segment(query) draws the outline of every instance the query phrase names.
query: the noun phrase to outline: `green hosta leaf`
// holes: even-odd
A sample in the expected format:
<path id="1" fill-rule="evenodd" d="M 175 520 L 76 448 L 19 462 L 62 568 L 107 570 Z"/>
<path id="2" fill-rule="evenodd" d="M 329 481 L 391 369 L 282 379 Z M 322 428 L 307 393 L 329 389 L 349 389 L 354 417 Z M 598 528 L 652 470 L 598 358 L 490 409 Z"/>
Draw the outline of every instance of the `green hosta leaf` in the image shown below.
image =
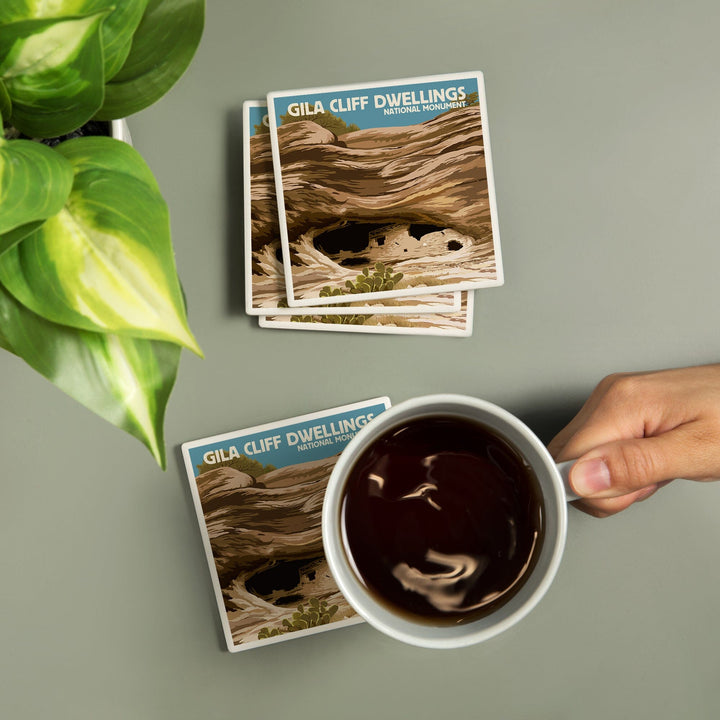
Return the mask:
<path id="1" fill-rule="evenodd" d="M 152 193 L 160 194 L 159 186 L 152 172 L 139 153 L 126 143 L 104 136 L 90 136 L 66 141 L 56 146 L 55 150 L 70 160 L 76 176 L 88 171 L 101 170 L 109 174 L 118 174 L 130 176 L 147 185 Z"/>
<path id="2" fill-rule="evenodd" d="M 4 83 L 0 79 L 0 136 L 3 136 L 2 127 L 3 129 L 2 118 L 10 118 L 12 111 L 12 103 Z"/>
<path id="3" fill-rule="evenodd" d="M 63 135 L 81 126 L 95 114 L 102 104 L 104 95 L 103 57 L 100 33 L 105 11 L 87 16 L 62 20 L 46 19 L 20 21 L 0 26 L 0 76 L 12 101 L 12 115 L 7 119 L 19 130 L 31 137 L 53 137 Z"/>
<path id="4" fill-rule="evenodd" d="M 142 18 L 148 4 L 148 0 L 122 0 L 122 2 L 105 0 L 96 0 L 92 3 L 88 1 L 84 4 L 91 5 L 113 6 L 113 11 L 104 22 L 102 28 L 102 36 L 104 56 L 105 81 L 110 80 L 121 69 L 127 58 L 132 46 L 132 39 Z"/>
<path id="5" fill-rule="evenodd" d="M 122 66 L 130 49 L 133 36 L 149 0 L 55 0 L 51 2 L 44 0 L 3 0 L 0 4 L 0 23 L 8 23 L 23 20 L 85 16 L 101 11 L 112 11 L 107 17 L 102 27 L 101 36 L 103 48 L 104 71 L 105 79 L 111 78 Z"/>
<path id="6" fill-rule="evenodd" d="M 103 26 L 103 37 L 105 78 L 106 82 L 116 75 L 125 63 L 132 46 L 132 39 L 147 6 L 149 0 L 123 0 L 122 4 L 116 2 L 114 11 L 107 19 Z"/>
<path id="7" fill-rule="evenodd" d="M 89 330 L 171 341 L 185 346 L 197 353 L 201 352 L 187 325 L 184 302 L 176 272 L 171 242 L 167 207 L 154 182 L 147 182 L 149 171 L 139 154 L 127 144 L 105 137 L 74 139 L 56 147 L 75 167 L 75 182 L 65 208 L 47 220 L 42 227 L 0 256 L 0 281 L 23 304 L 37 314 L 53 322 Z"/>
<path id="8" fill-rule="evenodd" d="M 12 353 L 13 351 L 8 339 L 7 339 L 3 333 L 2 327 L 0 324 L 0 348 Z"/>
<path id="9" fill-rule="evenodd" d="M 29 365 L 73 398 L 116 426 L 122 428 L 145 444 L 164 470 L 166 463 L 163 432 L 163 424 L 166 405 L 176 377 L 181 349 L 175 344 L 84 331 L 65 327 L 46 321 L 25 308 L 0 286 L 0 346 L 5 336 L 6 348 L 25 360 Z"/>
<path id="10" fill-rule="evenodd" d="M 73 169 L 71 164 L 65 157 L 43 144 L 27 140 L 5 140 L 0 137 L 0 235 L 25 224 L 44 219 L 59 212 L 68 198 L 73 182 Z M 0 254 L 3 250 L 3 239 L 0 237 Z"/>
<path id="11" fill-rule="evenodd" d="M 0 6 L 0 23 L 4 24 L 33 17 L 31 13 L 30 7 L 32 3 L 31 0 L 4 0 Z"/>
<path id="12" fill-rule="evenodd" d="M 42 220 L 39 220 L 22 225 L 0 236 L 0 256 L 7 250 L 13 247 L 27 236 L 36 231 L 46 221 Z"/>
<path id="13" fill-rule="evenodd" d="M 150 0 L 142 20 L 134 36 L 130 53 L 123 67 L 107 85 L 104 104 L 98 115 L 98 119 L 111 119 L 124 117 L 148 107 L 164 95 L 183 74 L 193 57 L 202 36 L 204 21 L 204 0 Z"/>

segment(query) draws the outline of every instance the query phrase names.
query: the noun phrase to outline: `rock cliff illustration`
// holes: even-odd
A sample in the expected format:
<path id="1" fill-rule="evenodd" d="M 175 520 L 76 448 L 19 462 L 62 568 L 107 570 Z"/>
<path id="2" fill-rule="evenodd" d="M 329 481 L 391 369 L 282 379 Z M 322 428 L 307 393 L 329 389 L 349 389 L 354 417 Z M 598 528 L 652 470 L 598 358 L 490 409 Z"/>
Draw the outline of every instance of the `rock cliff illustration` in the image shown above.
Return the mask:
<path id="1" fill-rule="evenodd" d="M 319 315 L 267 316 L 268 327 L 272 327 L 274 323 L 292 322 L 297 324 L 308 323 L 322 323 L 330 325 L 362 325 L 366 327 L 404 328 L 417 330 L 432 329 L 439 331 L 463 331 L 472 325 L 472 316 L 470 307 L 473 301 L 473 295 L 468 292 L 463 292 L 459 310 L 451 312 L 441 312 L 430 314 L 381 314 L 365 315 L 361 314 Z"/>
<path id="2" fill-rule="evenodd" d="M 318 298 L 323 287 L 346 290 L 362 270 L 381 262 L 403 276 L 394 290 L 432 291 L 434 287 L 467 282 L 491 282 L 498 279 L 480 108 L 476 105 L 449 111 L 430 120 L 415 125 L 358 130 L 338 135 L 310 120 L 299 120 L 277 128 L 294 297 Z M 253 185 L 252 196 L 253 272 L 260 274 L 281 261 L 272 170 L 269 135 L 251 137 Z"/>
<path id="3" fill-rule="evenodd" d="M 206 470 L 197 476 L 196 482 L 234 644 L 238 644 L 354 617 L 354 613 L 335 585 L 323 553 L 321 530 L 321 509 L 327 481 L 337 458 L 333 457 L 263 472 L 256 477 L 230 465 Z"/>

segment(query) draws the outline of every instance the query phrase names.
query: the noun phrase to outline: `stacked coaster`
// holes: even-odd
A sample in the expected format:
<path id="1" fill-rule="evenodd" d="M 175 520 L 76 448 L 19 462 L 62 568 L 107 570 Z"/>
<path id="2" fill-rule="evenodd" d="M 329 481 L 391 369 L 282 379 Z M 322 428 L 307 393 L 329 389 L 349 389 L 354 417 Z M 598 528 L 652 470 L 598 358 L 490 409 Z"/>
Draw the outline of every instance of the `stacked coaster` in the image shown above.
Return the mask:
<path id="1" fill-rule="evenodd" d="M 244 102 L 244 181 L 246 310 L 266 328 L 463 336 L 472 334 L 474 290 L 503 284 L 503 278 L 483 79 L 479 71 L 394 81 L 268 93 L 267 101 Z"/>

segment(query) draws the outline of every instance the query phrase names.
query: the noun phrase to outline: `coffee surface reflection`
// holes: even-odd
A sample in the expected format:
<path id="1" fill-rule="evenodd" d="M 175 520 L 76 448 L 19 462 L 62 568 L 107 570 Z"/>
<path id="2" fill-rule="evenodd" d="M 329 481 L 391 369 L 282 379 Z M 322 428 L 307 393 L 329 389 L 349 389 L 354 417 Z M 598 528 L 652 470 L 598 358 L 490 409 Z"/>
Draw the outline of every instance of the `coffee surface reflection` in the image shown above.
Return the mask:
<path id="1" fill-rule="evenodd" d="M 412 620 L 439 625 L 468 622 L 490 614 L 517 593 L 535 565 L 543 540 L 543 501 L 536 476 L 520 454 L 509 442 L 484 425 L 459 417 L 440 415 L 413 419 L 386 432 L 361 453 L 349 474 L 341 509 L 341 522 L 345 550 L 358 577 L 379 601 Z"/>

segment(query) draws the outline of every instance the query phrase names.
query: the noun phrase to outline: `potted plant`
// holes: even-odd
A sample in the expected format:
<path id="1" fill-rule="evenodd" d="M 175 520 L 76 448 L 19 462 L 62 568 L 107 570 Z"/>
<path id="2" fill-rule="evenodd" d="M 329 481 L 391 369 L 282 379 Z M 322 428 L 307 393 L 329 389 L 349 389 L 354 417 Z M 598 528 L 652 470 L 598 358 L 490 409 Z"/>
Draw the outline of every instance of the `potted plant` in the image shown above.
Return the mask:
<path id="1" fill-rule="evenodd" d="M 204 0 L 62 0 L 47 4 L 31 0 L 1 0 L 0 11 L 0 348 L 15 354 L 75 399 L 143 442 L 164 469 L 166 464 L 163 431 L 165 408 L 175 380 L 182 346 L 202 355 L 188 325 L 184 301 L 174 261 L 167 207 L 149 167 L 131 146 L 113 137 L 86 135 L 89 123 L 123 118 L 150 105 L 164 95 L 188 67 L 200 40 L 204 19 Z"/>

